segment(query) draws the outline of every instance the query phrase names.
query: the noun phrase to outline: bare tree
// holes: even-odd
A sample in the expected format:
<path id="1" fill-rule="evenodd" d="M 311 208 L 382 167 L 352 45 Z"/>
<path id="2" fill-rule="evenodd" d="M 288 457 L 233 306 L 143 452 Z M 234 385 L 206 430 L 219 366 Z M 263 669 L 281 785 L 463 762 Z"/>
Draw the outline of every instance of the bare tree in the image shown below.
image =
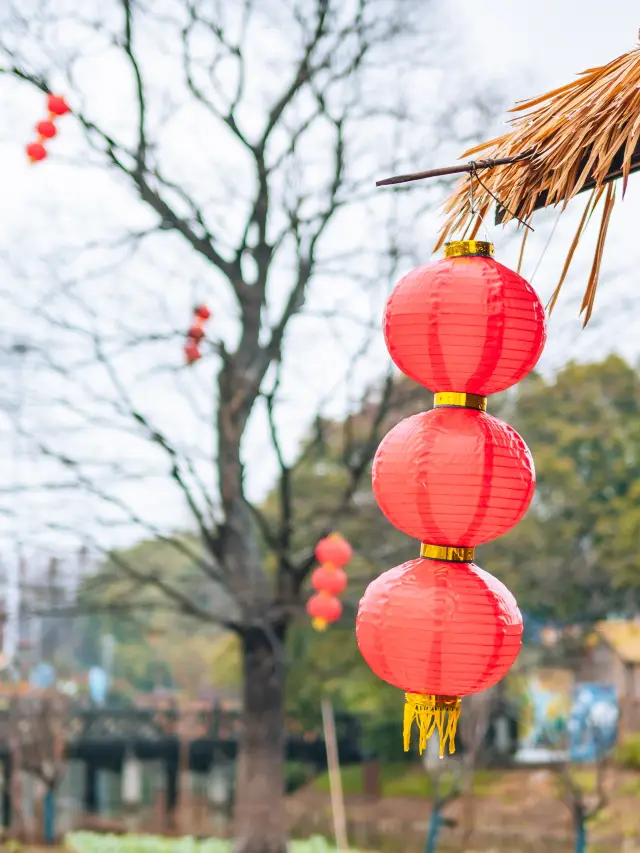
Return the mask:
<path id="1" fill-rule="evenodd" d="M 177 613 L 234 630 L 241 640 L 244 690 L 244 734 L 239 755 L 236 807 L 236 853 L 283 853 L 285 848 L 283 708 L 286 628 L 301 606 L 303 584 L 312 564 L 314 543 L 338 523 L 367 471 L 390 403 L 391 377 L 366 402 L 374 411 L 366 435 L 346 436 L 339 490 L 310 530 L 298 531 L 292 487 L 295 453 L 284 437 L 293 369 L 311 345 L 309 319 L 323 320 L 324 351 L 341 346 L 348 366 L 343 407 L 363 408 L 352 389 L 367 388 L 364 365 L 380 335 L 371 320 L 390 281 L 412 253 L 414 235 L 406 225 L 431 207 L 437 187 L 400 213 L 401 194 L 371 203 L 374 178 L 427 145 L 434 152 L 454 135 L 457 145 L 487 123 L 488 107 L 474 98 L 448 112 L 425 103 L 434 30 L 426 29 L 425 3 L 406 0 L 313 0 L 212 2 L 208 0 L 117 0 L 65 10 L 54 0 L 8 3 L 0 21 L 0 67 L 7 85 L 68 93 L 78 130 L 70 163 L 112 176 L 119 203 L 136 198 L 135 215 L 125 216 L 106 240 L 89 233 L 81 248 L 54 249 L 46 256 L 46 286 L 29 300 L 27 288 L 5 288 L 5 298 L 29 311 L 41 372 L 37 390 L 40 414 L 47 407 L 65 415 L 37 430 L 32 417 L 25 427 L 50 479 L 39 483 L 40 491 L 65 496 L 51 526 L 61 534 L 78 532 L 78 522 L 68 520 L 73 494 L 83 494 L 81 512 L 97 506 L 99 524 L 85 524 L 85 544 L 102 548 L 100 536 L 126 528 L 153 537 L 181 555 L 193 570 L 187 576 L 168 574 L 161 559 L 141 564 L 121 551 L 110 552 L 110 566 L 124 578 L 118 599 L 107 602 L 111 610 L 169 606 Z M 168 352 L 181 348 L 175 317 L 181 311 L 186 326 L 188 300 L 204 294 L 216 311 L 203 362 L 189 377 Z M 277 470 L 277 511 L 269 517 L 251 500 L 246 482 L 248 434 L 261 428 Z M 169 478 L 184 512 L 175 527 L 196 527 L 197 542 L 150 520 L 145 508 L 156 484 Z M 96 75 L 122 88 L 110 111 L 95 93 Z M 311 283 L 317 280 L 346 295 L 309 301 Z M 319 380 L 316 411 L 333 389 Z M 297 360 L 284 338 L 298 334 Z M 155 404 L 171 392 L 170 412 Z M 19 275 L 34 280 L 27 258 Z M 385 162 L 377 155 L 376 145 L 389 149 Z M 101 448 L 86 445 L 87 429 Z M 107 454 L 117 433 L 119 453 Z M 202 281 L 187 293 L 188 279 Z M 358 249 L 366 237 L 367 257 Z"/>
<path id="2" fill-rule="evenodd" d="M 42 810 L 43 814 L 42 838 L 47 844 L 55 841 L 55 793 L 65 767 L 65 746 L 68 733 L 69 715 L 68 698 L 55 691 L 45 691 L 13 698 L 10 704 L 8 739 L 12 758 L 14 791 L 19 782 L 18 769 L 40 782 L 43 788 Z M 15 806 L 22 799 L 17 796 Z"/>

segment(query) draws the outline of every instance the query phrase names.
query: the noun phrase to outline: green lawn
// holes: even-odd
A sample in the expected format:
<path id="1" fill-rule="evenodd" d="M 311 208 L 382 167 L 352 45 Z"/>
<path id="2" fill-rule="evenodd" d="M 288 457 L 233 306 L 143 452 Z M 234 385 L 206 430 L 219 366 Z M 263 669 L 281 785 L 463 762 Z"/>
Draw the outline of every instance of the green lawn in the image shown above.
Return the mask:
<path id="1" fill-rule="evenodd" d="M 381 765 L 380 770 L 381 793 L 382 797 L 407 797 L 428 798 L 432 792 L 432 780 L 419 763 L 402 762 Z M 344 794 L 363 794 L 363 773 L 360 765 L 342 767 L 342 782 Z M 502 775 L 499 771 L 481 770 L 475 772 L 473 787 L 475 794 L 481 796 L 490 794 L 492 788 Z M 316 778 L 313 784 L 316 790 L 326 793 L 330 792 L 328 774 L 325 773 Z"/>

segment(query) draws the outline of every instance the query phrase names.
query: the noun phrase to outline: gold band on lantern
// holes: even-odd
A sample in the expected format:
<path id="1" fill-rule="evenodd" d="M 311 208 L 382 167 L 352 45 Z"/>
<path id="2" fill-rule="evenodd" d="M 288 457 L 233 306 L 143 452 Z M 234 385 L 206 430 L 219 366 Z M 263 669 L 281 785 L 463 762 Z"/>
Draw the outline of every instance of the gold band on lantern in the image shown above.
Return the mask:
<path id="1" fill-rule="evenodd" d="M 434 407 L 462 407 L 485 412 L 487 408 L 487 398 L 476 394 L 452 392 L 439 392 L 434 395 Z"/>
<path id="2" fill-rule="evenodd" d="M 494 253 L 494 245 L 489 242 L 473 240 L 460 240 L 447 243 L 444 248 L 444 254 L 445 258 L 463 257 L 470 256 L 493 257 Z"/>
<path id="3" fill-rule="evenodd" d="M 450 546 L 443 546 L 430 544 L 422 542 L 420 550 L 420 557 L 427 559 L 463 563 L 472 562 L 474 558 L 474 547 Z"/>

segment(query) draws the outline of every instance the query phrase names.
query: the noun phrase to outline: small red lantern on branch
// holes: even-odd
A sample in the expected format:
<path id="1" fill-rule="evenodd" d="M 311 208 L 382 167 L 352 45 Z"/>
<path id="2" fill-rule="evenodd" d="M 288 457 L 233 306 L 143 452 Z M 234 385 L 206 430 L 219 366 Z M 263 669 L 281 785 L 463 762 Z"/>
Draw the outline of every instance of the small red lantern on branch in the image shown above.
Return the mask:
<path id="1" fill-rule="evenodd" d="M 348 542 L 339 534 L 332 534 L 318 542 L 315 549 L 315 557 L 321 565 L 316 568 L 311 577 L 311 583 L 316 592 L 307 603 L 307 613 L 311 616 L 313 627 L 319 631 L 324 631 L 330 623 L 337 622 L 342 614 L 342 605 L 337 597 L 345 591 L 347 586 L 347 576 L 343 568 L 350 560 L 352 556 L 352 549 Z"/>
<path id="2" fill-rule="evenodd" d="M 408 376 L 435 391 L 435 409 L 403 420 L 380 443 L 373 466 L 373 490 L 380 508 L 392 524 L 422 542 L 419 558 L 387 571 L 369 585 L 360 603 L 356 626 L 357 641 L 364 658 L 377 676 L 405 691 L 404 746 L 408 751 L 413 723 L 418 725 L 420 753 L 433 733 L 439 734 L 441 757 L 447 744 L 453 753 L 462 697 L 492 686 L 503 677 L 518 656 L 523 624 L 515 599 L 502 583 L 473 563 L 475 546 L 504 534 L 521 520 L 531 501 L 535 485 L 534 463 L 524 441 L 512 428 L 486 413 L 486 395 L 505 390 L 520 380 L 536 365 L 546 338 L 544 308 L 526 280 L 493 260 L 493 245 L 473 240 L 447 244 L 444 260 L 412 271 L 398 283 L 387 304 L 384 327 L 387 346 L 396 365 Z"/>
<path id="3" fill-rule="evenodd" d="M 32 164 L 44 160 L 47 156 L 47 151 L 44 143 L 56 137 L 57 133 L 56 120 L 70 112 L 71 110 L 64 97 L 48 94 L 47 101 L 48 118 L 37 123 L 35 128 L 38 135 L 37 141 L 26 145 L 26 149 L 27 156 Z"/>
<path id="4" fill-rule="evenodd" d="M 185 357 L 188 365 L 191 365 L 202 357 L 199 345 L 206 336 L 206 334 L 204 326 L 211 316 L 211 310 L 205 305 L 199 305 L 194 308 L 193 315 L 194 313 L 193 322 L 187 333 L 187 341 L 184 348 Z"/>

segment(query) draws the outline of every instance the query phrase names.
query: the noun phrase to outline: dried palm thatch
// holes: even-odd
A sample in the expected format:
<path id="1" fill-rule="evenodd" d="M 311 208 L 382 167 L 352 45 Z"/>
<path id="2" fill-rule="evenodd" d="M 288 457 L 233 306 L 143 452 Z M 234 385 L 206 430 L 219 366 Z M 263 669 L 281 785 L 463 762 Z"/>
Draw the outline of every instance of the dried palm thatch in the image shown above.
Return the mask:
<path id="1" fill-rule="evenodd" d="M 574 81 L 537 98 L 518 103 L 512 111 L 519 114 L 511 122 L 512 129 L 509 133 L 468 150 L 462 157 L 471 158 L 479 154 L 485 159 L 521 158 L 516 162 L 487 170 L 478 175 L 474 170 L 460 182 L 445 203 L 446 220 L 436 248 L 461 231 L 471 238 L 476 234 L 493 201 L 501 200 L 496 219 L 502 223 L 515 218 L 529 224 L 536 209 L 559 204 L 563 211 L 571 199 L 586 189 L 592 188 L 592 194 L 569 250 L 560 281 L 550 301 L 550 310 L 554 306 L 582 234 L 596 207 L 602 200 L 602 216 L 595 254 L 581 309 L 586 325 L 592 313 L 606 236 L 615 199 L 615 179 L 621 177 L 624 197 L 630 173 L 640 167 L 640 47 L 605 65 L 585 71 Z M 469 195 L 470 180 L 474 182 L 474 204 L 470 206 Z"/>

